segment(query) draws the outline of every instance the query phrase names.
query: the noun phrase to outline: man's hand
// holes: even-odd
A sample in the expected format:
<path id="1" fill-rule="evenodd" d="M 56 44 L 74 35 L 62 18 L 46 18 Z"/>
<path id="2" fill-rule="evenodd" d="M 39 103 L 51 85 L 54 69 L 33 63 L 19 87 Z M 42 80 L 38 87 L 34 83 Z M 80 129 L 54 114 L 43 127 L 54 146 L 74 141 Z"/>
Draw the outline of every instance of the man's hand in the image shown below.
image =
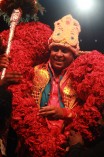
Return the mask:
<path id="1" fill-rule="evenodd" d="M 82 145 L 84 144 L 83 138 L 82 137 L 80 133 L 78 132 L 73 131 L 75 130 L 71 130 L 70 133 L 69 138 L 69 142 L 70 146 L 75 145 L 79 143 Z"/>
<path id="2" fill-rule="evenodd" d="M 58 107 L 54 106 L 44 106 L 46 107 L 42 107 L 39 111 L 39 115 L 46 117 L 47 117 L 54 119 L 63 119 L 64 117 L 63 108 Z"/>
<path id="3" fill-rule="evenodd" d="M 10 58 L 10 57 L 5 54 L 1 55 L 0 56 L 0 72 L 3 68 L 7 68 L 9 64 Z"/>
<path id="4" fill-rule="evenodd" d="M 21 73 L 17 72 L 13 72 L 9 73 L 6 73 L 4 78 L 1 80 L 0 81 L 0 86 L 8 86 L 12 84 L 17 84 L 21 82 L 22 78 L 22 77 Z"/>

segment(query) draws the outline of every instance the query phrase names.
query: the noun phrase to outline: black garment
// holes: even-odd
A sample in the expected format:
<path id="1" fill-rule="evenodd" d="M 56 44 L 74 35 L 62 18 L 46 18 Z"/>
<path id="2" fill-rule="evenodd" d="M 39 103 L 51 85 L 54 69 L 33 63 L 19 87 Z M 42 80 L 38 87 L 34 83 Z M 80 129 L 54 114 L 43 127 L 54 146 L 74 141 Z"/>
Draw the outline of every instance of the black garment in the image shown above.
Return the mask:
<path id="1" fill-rule="evenodd" d="M 88 148 L 86 148 L 80 144 L 77 144 L 71 147 L 69 151 L 66 155 L 65 157 L 104 157 L 104 140 L 103 140 L 101 141 L 100 141 L 96 144 Z"/>
<path id="2" fill-rule="evenodd" d="M 6 90 L 2 87 L 0 87 L 0 137 L 5 130 L 7 126 L 8 127 L 7 125 L 9 125 L 8 122 L 10 120 L 12 108 L 12 93 L 10 91 Z"/>
<path id="3" fill-rule="evenodd" d="M 7 140 L 7 144 L 6 151 L 7 157 L 17 157 L 16 148 L 18 144 L 18 138 L 16 132 L 12 129 L 14 128 L 10 127 L 8 133 Z"/>
<path id="4" fill-rule="evenodd" d="M 7 157 L 16 157 L 15 150 L 16 150 L 17 142 L 17 136 L 15 132 L 10 126 L 11 117 L 12 107 L 12 92 L 11 92 L 4 87 L 1 86 L 0 89 L 0 137 L 3 141 L 4 144 L 6 148 L 6 151 Z"/>

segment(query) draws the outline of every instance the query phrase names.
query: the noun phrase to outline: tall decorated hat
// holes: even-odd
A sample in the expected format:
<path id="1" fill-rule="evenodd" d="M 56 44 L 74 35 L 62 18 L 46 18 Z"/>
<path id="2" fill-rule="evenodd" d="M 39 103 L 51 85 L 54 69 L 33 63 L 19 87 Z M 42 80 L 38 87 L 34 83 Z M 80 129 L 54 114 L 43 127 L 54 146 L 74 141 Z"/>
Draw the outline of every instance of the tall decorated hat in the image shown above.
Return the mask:
<path id="1" fill-rule="evenodd" d="M 78 54 L 79 48 L 79 39 L 78 39 L 80 31 L 81 31 L 80 25 L 78 21 L 76 20 L 69 14 L 70 15 L 67 15 L 60 19 L 54 23 L 54 29 L 53 33 L 49 39 L 48 41 L 49 47 L 50 49 L 53 46 L 61 46 L 69 48 L 76 54 Z"/>

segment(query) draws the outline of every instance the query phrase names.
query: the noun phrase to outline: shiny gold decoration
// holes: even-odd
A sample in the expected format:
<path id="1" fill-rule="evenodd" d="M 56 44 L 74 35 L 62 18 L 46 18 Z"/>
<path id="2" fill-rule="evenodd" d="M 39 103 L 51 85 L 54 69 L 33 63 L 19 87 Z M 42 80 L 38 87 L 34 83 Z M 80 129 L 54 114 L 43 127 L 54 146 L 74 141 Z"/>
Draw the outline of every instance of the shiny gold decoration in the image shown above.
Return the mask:
<path id="1" fill-rule="evenodd" d="M 72 88 L 70 80 L 66 83 L 68 84 L 64 87 L 63 91 L 63 95 L 62 98 L 63 96 L 63 101 L 65 106 L 71 109 L 75 107 L 73 106 L 76 106 L 76 98 L 77 98 L 75 90 Z"/>
<path id="2" fill-rule="evenodd" d="M 63 91 L 66 95 L 69 95 L 70 93 L 70 89 L 67 87 L 65 87 Z"/>
<path id="3" fill-rule="evenodd" d="M 38 104 L 36 105 L 40 105 L 40 101 L 41 99 L 42 93 L 46 85 L 48 84 L 50 77 L 48 72 L 47 69 L 45 69 L 44 65 L 40 68 L 41 65 L 39 65 L 35 67 L 34 70 L 34 75 L 35 73 L 34 80 L 33 79 L 34 86 L 33 93 L 32 94 L 34 98 L 36 103 Z"/>

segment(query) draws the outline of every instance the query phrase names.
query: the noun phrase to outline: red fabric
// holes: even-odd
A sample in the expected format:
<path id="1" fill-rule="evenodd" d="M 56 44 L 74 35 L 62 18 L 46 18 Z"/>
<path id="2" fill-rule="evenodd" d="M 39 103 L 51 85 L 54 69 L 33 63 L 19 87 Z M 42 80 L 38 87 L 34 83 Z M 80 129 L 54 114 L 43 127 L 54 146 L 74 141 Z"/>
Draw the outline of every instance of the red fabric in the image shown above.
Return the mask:
<path id="1" fill-rule="evenodd" d="M 55 78 L 53 77 L 51 84 L 51 88 L 52 86 L 50 96 L 48 103 L 48 105 L 53 105 L 57 107 L 60 107 L 59 98 L 58 93 L 59 93 L 58 89 L 59 91 L 59 78 Z M 51 131 L 53 135 L 58 134 L 60 134 L 62 130 L 63 124 L 63 120 L 51 120 L 47 119 L 48 127 L 49 129 L 50 127 L 50 131 Z"/>

